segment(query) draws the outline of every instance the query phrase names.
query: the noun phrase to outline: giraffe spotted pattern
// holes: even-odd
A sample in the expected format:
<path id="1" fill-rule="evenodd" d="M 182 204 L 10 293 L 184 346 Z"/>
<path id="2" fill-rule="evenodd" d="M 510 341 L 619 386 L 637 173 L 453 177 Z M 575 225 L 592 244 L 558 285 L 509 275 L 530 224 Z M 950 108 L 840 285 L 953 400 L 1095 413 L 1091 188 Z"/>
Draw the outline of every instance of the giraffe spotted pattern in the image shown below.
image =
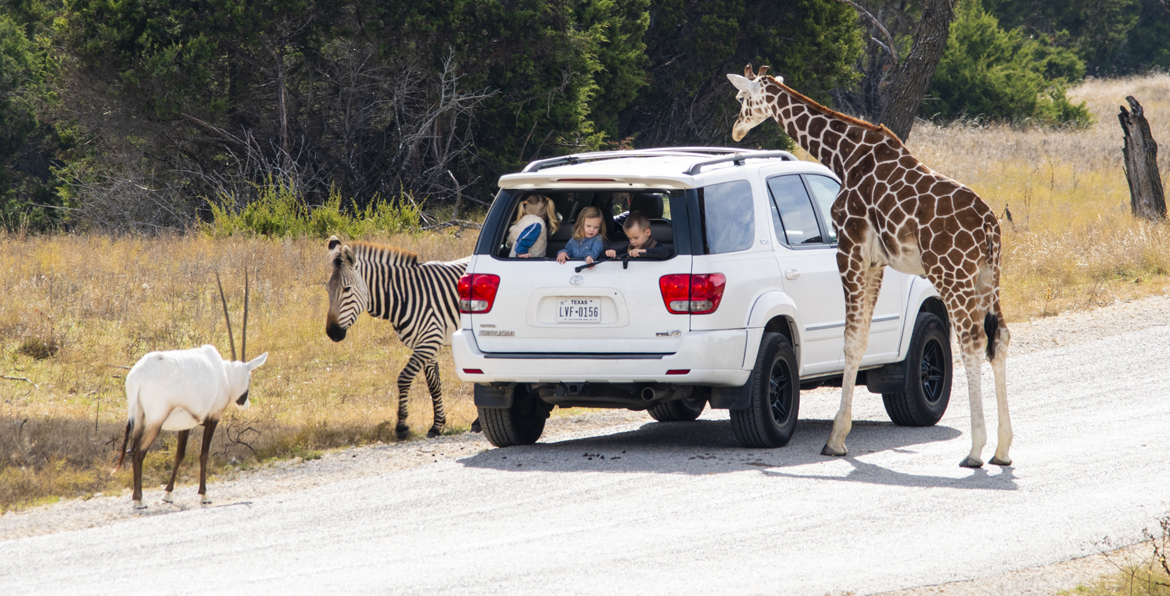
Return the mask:
<path id="1" fill-rule="evenodd" d="M 1010 337 L 1000 305 L 1001 235 L 998 220 L 988 205 L 971 189 L 934 171 L 913 157 L 903 143 L 888 129 L 830 110 L 784 85 L 781 79 L 765 75 L 766 65 L 754 76 L 750 64 L 742 76 L 728 74 L 741 102 L 741 113 L 733 128 L 733 138 L 739 142 L 751 128 L 773 117 L 789 136 L 842 179 L 842 186 L 830 213 L 839 236 L 837 259 L 846 297 L 845 366 L 841 406 L 822 454 L 846 456 L 845 438 L 850 431 L 852 396 L 859 367 L 867 346 L 869 329 L 885 266 L 928 278 L 942 299 L 959 343 L 968 380 L 972 420 L 972 449 L 960 465 L 980 468 L 987 435 L 982 408 L 981 357 L 985 353 L 993 367 L 999 419 L 998 443 L 991 464 L 1010 465 L 1009 449 L 1013 437 L 1006 399 L 1006 356 Z"/>

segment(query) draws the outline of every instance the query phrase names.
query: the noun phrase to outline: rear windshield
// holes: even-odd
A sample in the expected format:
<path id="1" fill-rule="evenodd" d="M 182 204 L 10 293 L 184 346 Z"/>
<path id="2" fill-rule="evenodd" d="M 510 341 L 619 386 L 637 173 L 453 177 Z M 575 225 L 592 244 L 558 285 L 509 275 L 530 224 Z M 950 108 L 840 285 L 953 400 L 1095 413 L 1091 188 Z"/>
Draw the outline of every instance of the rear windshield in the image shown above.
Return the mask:
<path id="1" fill-rule="evenodd" d="M 600 236 L 605 247 L 619 250 L 628 245 L 623 226 L 632 213 L 640 213 L 650 225 L 651 235 L 656 243 L 670 249 L 671 255 L 677 254 L 675 225 L 684 225 L 671 215 L 686 211 L 684 193 L 664 191 L 620 192 L 606 191 L 580 191 L 568 192 L 546 191 L 504 191 L 497 197 L 476 249 L 477 254 L 490 254 L 498 258 L 515 258 L 514 246 L 523 241 L 518 237 L 524 230 L 518 227 L 515 233 L 509 234 L 525 213 L 531 212 L 531 206 L 522 213 L 523 205 L 548 198 L 557 222 L 553 225 L 546 209 L 538 209 L 541 219 L 549 223 L 541 234 L 545 247 L 542 254 L 533 258 L 555 259 L 558 252 L 565 248 L 573 238 L 578 222 L 585 223 L 585 215 L 595 213 L 601 216 Z"/>

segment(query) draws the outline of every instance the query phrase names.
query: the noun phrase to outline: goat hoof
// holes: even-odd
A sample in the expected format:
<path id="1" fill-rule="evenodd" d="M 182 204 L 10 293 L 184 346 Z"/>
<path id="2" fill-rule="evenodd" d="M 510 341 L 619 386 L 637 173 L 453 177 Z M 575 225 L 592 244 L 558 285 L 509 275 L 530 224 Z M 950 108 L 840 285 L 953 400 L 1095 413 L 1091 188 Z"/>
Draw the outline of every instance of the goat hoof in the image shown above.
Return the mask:
<path id="1" fill-rule="evenodd" d="M 478 418 L 473 421 L 469 430 L 474 433 L 478 433 L 482 432 L 481 425 Z"/>
<path id="2" fill-rule="evenodd" d="M 840 457 L 845 457 L 848 453 L 847 449 L 843 448 L 839 450 L 833 449 L 827 443 L 821 451 L 821 455 L 825 456 Z"/>
<path id="3" fill-rule="evenodd" d="M 971 468 L 975 469 L 983 467 L 983 462 L 979 459 L 969 456 L 960 463 L 961 467 Z"/>
<path id="4" fill-rule="evenodd" d="M 208 505 L 212 504 L 212 500 L 208 497 L 205 495 L 203 495 L 200 501 L 201 505 Z"/>
<path id="5" fill-rule="evenodd" d="M 162 502 L 169 503 L 173 504 L 173 499 L 172 492 L 168 491 L 167 491 L 162 498 Z"/>
<path id="6" fill-rule="evenodd" d="M 140 509 L 145 509 L 148 507 L 140 500 L 134 500 L 133 503 L 133 508 L 135 509 L 142 510 Z"/>
<path id="7" fill-rule="evenodd" d="M 998 455 L 993 457 L 990 461 L 990 463 L 995 465 L 1002 466 L 1011 466 L 1012 462 L 1011 458 L 1000 458 Z"/>

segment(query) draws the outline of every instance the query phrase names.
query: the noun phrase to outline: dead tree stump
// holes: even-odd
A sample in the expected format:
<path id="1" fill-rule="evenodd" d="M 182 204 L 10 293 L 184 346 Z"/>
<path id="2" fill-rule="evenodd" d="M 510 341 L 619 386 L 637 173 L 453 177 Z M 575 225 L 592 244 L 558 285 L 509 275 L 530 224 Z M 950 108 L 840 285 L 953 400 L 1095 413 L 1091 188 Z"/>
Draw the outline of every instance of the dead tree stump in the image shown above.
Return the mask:
<path id="1" fill-rule="evenodd" d="M 1157 145 L 1153 138 L 1142 107 L 1134 97 L 1128 95 L 1125 100 L 1130 104 L 1131 112 L 1122 105 L 1118 116 L 1124 133 L 1124 143 L 1123 150 L 1125 171 L 1131 194 L 1131 210 L 1133 214 L 1150 220 L 1160 221 L 1165 219 L 1167 214 L 1164 191 L 1157 163 Z"/>

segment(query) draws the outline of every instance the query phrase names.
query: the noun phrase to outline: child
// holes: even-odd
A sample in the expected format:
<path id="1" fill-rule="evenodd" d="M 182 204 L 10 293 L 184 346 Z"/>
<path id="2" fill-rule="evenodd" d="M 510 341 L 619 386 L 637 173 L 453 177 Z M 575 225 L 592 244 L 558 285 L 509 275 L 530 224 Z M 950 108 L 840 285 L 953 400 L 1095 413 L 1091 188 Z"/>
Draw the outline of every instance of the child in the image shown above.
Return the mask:
<path id="1" fill-rule="evenodd" d="M 601 210 L 596 207 L 590 206 L 582 209 L 575 224 L 572 238 L 558 254 L 556 259 L 558 263 L 563 264 L 570 258 L 584 258 L 587 264 L 592 264 L 601 254 L 606 234 L 604 230 Z"/>
<path id="2" fill-rule="evenodd" d="M 650 221 L 638 211 L 630 213 L 623 224 L 623 232 L 629 240 L 629 246 L 619 250 L 610 249 L 605 252 L 606 256 L 610 258 L 617 258 L 627 255 L 632 258 L 644 257 L 654 259 L 664 259 L 672 256 L 669 248 L 658 244 L 651 236 Z"/>
<path id="3" fill-rule="evenodd" d="M 529 258 L 545 257 L 548 234 L 556 232 L 560 227 L 553 201 L 544 195 L 530 195 L 519 206 L 516 222 L 510 227 L 508 239 L 511 245 L 510 257 Z"/>

